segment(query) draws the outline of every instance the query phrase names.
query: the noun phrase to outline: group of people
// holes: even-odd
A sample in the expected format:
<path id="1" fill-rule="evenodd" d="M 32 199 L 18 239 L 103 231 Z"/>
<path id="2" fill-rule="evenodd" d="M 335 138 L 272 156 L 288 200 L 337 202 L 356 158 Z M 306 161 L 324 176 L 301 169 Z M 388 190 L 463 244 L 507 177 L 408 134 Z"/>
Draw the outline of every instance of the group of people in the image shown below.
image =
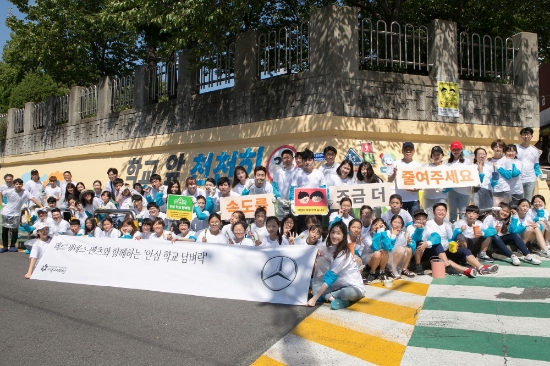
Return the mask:
<path id="1" fill-rule="evenodd" d="M 535 265 L 542 263 L 527 247 L 532 244 L 540 255 L 549 256 L 550 228 L 543 195 L 533 195 L 537 177 L 544 178 L 538 163 L 539 151 L 529 144 L 534 130 L 525 128 L 520 131 L 521 143 L 507 145 L 503 140 L 496 140 L 490 145 L 494 155 L 489 159 L 484 148 L 475 149 L 472 162 L 465 155 L 462 144 L 457 141 L 451 143 L 449 157 L 445 158 L 443 148 L 435 145 L 431 150 L 429 166 L 436 167 L 445 164 L 477 164 L 481 185 L 477 187 L 451 187 L 445 190 L 425 189 L 420 200 L 418 189 L 395 189 L 388 202 L 389 209 L 380 217 L 375 217 L 373 207 L 364 204 L 359 210 L 353 210 L 351 198 L 343 197 L 339 202 L 340 208 L 329 212 L 326 218 L 313 215 L 295 217 L 294 194 L 296 188 L 327 188 L 331 186 L 393 182 L 400 170 L 424 166 L 413 159 L 415 148 L 413 142 L 405 142 L 402 147 L 403 157 L 395 162 L 386 177 L 378 176 L 369 162 L 363 162 L 356 169 L 350 159 L 336 163 L 337 150 L 329 145 L 323 150 L 325 163 L 316 170 L 313 152 L 308 149 L 295 153 L 290 148 L 281 152 L 282 167 L 275 172 L 272 183 L 268 181 L 266 167 L 256 166 L 251 177 L 243 166 L 235 167 L 233 177 L 207 178 L 202 189 L 194 177 L 188 177 L 183 184 L 176 180 L 164 185 L 161 175 L 151 174 L 149 186 L 124 184 L 116 168 L 109 168 L 107 185 L 98 180 L 93 182 L 93 189 L 87 189 L 82 182 L 74 182 L 69 171 L 64 172 L 62 182 L 51 176 L 47 186 L 40 182 L 38 171 L 31 171 L 31 180 L 25 183 L 6 173 L 0 192 L 5 204 L 2 210 L 2 233 L 3 247 L 0 252 L 14 251 L 19 229 L 30 232 L 36 238 L 26 243 L 31 258 L 26 277 L 30 278 L 35 266 L 54 235 L 63 235 L 163 241 L 176 244 L 181 241 L 253 246 L 314 245 L 318 247 L 317 272 L 318 283 L 308 304 L 313 305 L 321 298 L 331 302 L 332 309 L 344 308 L 364 295 L 364 285 L 389 278 L 410 277 L 424 274 L 423 263 L 435 256 L 444 262 L 447 274 L 472 276 L 492 274 L 499 270 L 491 255 L 493 251 L 509 258 L 514 266 L 523 262 Z M 242 211 L 234 211 L 226 222 L 220 216 L 220 198 L 273 193 L 276 216 L 267 216 L 265 207 L 257 207 L 253 219 L 246 219 Z M 191 196 L 194 204 L 192 219 L 168 220 L 165 215 L 167 198 L 169 194 Z M 133 210 L 133 215 L 115 211 L 96 214 L 96 210 Z M 513 244 L 518 252 L 512 252 L 506 244 Z M 62 215 L 68 213 L 67 221 Z"/>

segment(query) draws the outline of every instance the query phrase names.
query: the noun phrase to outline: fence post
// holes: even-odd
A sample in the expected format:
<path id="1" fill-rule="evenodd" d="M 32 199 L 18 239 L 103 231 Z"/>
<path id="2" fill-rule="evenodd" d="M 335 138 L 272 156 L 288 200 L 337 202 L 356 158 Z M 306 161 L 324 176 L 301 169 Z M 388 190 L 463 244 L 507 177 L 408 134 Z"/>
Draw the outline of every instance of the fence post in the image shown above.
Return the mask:
<path id="1" fill-rule="evenodd" d="M 248 90 L 251 89 L 252 85 L 258 81 L 259 81 L 258 60 L 257 35 L 257 31 L 253 30 L 237 34 L 235 48 L 235 68 L 234 91 Z"/>
<path id="2" fill-rule="evenodd" d="M 429 46 L 429 58 L 428 63 L 432 65 L 430 72 L 430 76 L 443 81 L 451 81 L 455 82 L 459 80 L 457 39 L 457 25 L 455 22 L 442 20 L 438 19 L 434 19 L 428 26 L 428 32 L 431 38 Z"/>
<path id="3" fill-rule="evenodd" d="M 514 84 L 523 87 L 524 95 L 518 99 L 518 105 L 517 114 L 519 117 L 519 122 L 525 127 L 540 127 L 539 104 L 539 95 L 538 54 L 538 46 L 537 33 L 521 32 L 512 37 L 514 46 L 518 51 L 514 61 Z"/>
<path id="4" fill-rule="evenodd" d="M 191 69 L 191 63 L 190 59 L 192 56 L 192 50 L 183 50 L 179 56 L 179 66 L 178 85 L 177 96 L 178 100 L 184 100 L 188 98 L 193 95 L 198 94 L 197 81 L 197 71 Z"/>
<path id="5" fill-rule="evenodd" d="M 359 57 L 358 14 L 357 8 L 349 7 L 342 7 L 333 5 L 315 9 L 311 12 L 309 33 L 310 45 L 310 72 L 318 74 L 329 74 L 333 73 L 348 74 L 355 72 L 359 69 Z"/>
<path id="6" fill-rule="evenodd" d="M 23 128 L 23 133 L 27 135 L 32 133 L 34 130 L 33 122 L 34 118 L 35 110 L 35 103 L 33 102 L 26 102 L 25 105 L 24 109 Z"/>
<path id="7" fill-rule="evenodd" d="M 104 76 L 99 79 L 98 86 L 98 97 L 97 104 L 98 106 L 97 117 L 99 120 L 103 119 L 108 118 L 111 111 L 111 101 L 112 97 L 111 92 L 111 78 L 108 76 Z"/>
<path id="8" fill-rule="evenodd" d="M 70 90 L 69 96 L 68 119 L 68 124 L 73 124 L 81 120 L 80 110 L 81 106 L 80 103 L 81 97 L 81 93 L 83 88 L 79 86 L 73 86 Z"/>
<path id="9" fill-rule="evenodd" d="M 15 113 L 17 109 L 15 108 L 9 108 L 7 112 L 7 124 L 6 139 L 14 138 L 15 134 L 14 130 L 15 122 Z"/>
<path id="10" fill-rule="evenodd" d="M 147 106 L 151 104 L 148 97 L 149 86 L 147 82 L 147 65 L 135 66 L 134 96 L 134 110 L 140 110 Z"/>

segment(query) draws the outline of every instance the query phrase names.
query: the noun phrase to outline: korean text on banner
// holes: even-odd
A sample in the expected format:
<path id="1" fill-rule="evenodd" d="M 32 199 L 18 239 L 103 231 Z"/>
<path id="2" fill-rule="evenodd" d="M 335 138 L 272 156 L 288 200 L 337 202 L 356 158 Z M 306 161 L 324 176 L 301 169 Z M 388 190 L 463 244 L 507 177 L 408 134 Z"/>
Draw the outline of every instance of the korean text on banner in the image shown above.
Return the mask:
<path id="1" fill-rule="evenodd" d="M 194 207 L 192 197 L 179 195 L 167 195 L 167 208 L 166 215 L 167 219 L 174 220 L 178 220 L 184 218 L 188 219 L 190 222 L 192 219 L 192 215 Z"/>
<path id="2" fill-rule="evenodd" d="M 205 243 L 187 243 L 175 244 L 160 242 L 141 241 L 107 238 L 98 238 L 55 236 L 37 265 L 31 278 L 59 282 L 116 287 L 220 298 L 297 305 L 305 305 L 307 301 L 309 282 L 317 250 L 315 246 L 281 246 L 264 248 Z"/>
<path id="3" fill-rule="evenodd" d="M 331 209 L 339 209 L 340 205 L 339 203 L 342 198 L 347 197 L 351 199 L 353 208 L 362 208 L 360 207 L 367 204 L 372 207 L 379 206 L 386 206 L 389 198 L 392 193 L 392 189 L 394 188 L 394 184 L 390 183 L 374 183 L 372 184 L 360 184 L 356 185 L 334 186 L 329 187 L 330 195 Z"/>
<path id="4" fill-rule="evenodd" d="M 328 213 L 327 190 L 326 188 L 296 188 L 294 192 L 294 196 L 295 210 L 296 215 L 324 215 Z"/>
<path id="5" fill-rule="evenodd" d="M 452 166 L 432 167 L 424 167 L 412 169 L 399 169 L 396 175 L 396 184 L 399 189 L 424 189 L 429 188 L 433 189 L 438 188 L 442 189 L 447 188 L 479 186 L 480 182 L 477 165 L 465 165 L 457 164 Z"/>
<path id="6" fill-rule="evenodd" d="M 258 195 L 252 195 L 237 197 L 222 197 L 220 200 L 221 220 L 229 220 L 232 213 L 239 210 L 243 212 L 246 218 L 254 218 L 254 212 L 259 207 L 265 207 L 268 216 L 274 216 L 275 214 L 273 200 L 274 194 L 260 194 Z"/>

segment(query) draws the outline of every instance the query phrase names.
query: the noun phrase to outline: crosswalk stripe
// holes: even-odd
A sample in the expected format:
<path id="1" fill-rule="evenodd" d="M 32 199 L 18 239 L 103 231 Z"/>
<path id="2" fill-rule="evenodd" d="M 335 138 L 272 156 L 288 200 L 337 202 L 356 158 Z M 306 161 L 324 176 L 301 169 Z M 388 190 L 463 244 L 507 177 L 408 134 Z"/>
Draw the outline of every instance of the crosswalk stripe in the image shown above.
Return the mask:
<path id="1" fill-rule="evenodd" d="M 346 328 L 342 327 L 309 317 L 307 317 L 291 331 L 291 333 L 303 338 L 337 350 L 347 354 L 375 364 L 392 365 L 399 365 L 400 361 L 405 350 L 405 346 L 401 344 L 382 339 Z M 379 350 L 385 350 L 381 353 Z"/>
<path id="2" fill-rule="evenodd" d="M 426 296 L 429 286 L 429 284 L 418 283 L 410 281 L 396 280 L 391 288 L 383 287 L 383 283 L 374 283 L 369 286 L 374 287 L 382 288 L 386 290 L 389 290 L 405 292 L 422 296 Z"/>
<path id="3" fill-rule="evenodd" d="M 461 276 L 447 276 L 442 279 L 434 279 L 432 283 L 434 285 L 461 285 L 472 286 L 495 287 L 516 287 L 520 288 L 537 287 L 550 287 L 550 277 L 502 277 L 500 278 L 489 275 L 485 276 L 479 276 L 474 279 L 468 279 Z"/>
<path id="4" fill-rule="evenodd" d="M 399 306 L 403 306 L 417 309 L 422 306 L 422 305 L 426 296 L 422 296 L 404 292 L 391 290 L 393 288 L 384 289 L 370 285 L 365 287 L 365 299 L 369 299 L 381 301 Z"/>
<path id="5" fill-rule="evenodd" d="M 345 309 L 334 311 L 327 306 L 322 306 L 310 316 L 315 319 L 324 321 L 333 324 L 348 328 L 356 331 L 374 336 L 399 343 L 406 346 L 413 332 L 414 326 L 380 317 L 362 313 L 351 310 Z"/>
<path id="6" fill-rule="evenodd" d="M 536 318 L 524 317 L 520 318 L 512 316 L 497 315 L 491 314 L 480 314 L 468 312 L 436 310 L 422 310 L 419 315 L 416 326 L 433 327 L 439 327 L 468 330 L 485 332 L 489 331 L 495 333 L 536 336 L 541 337 L 550 337 L 550 318 Z"/>
<path id="7" fill-rule="evenodd" d="M 499 271 L 495 274 L 489 275 L 489 277 L 493 277 L 500 278 L 509 277 L 518 278 L 529 277 L 550 278 L 550 268 L 535 266 L 526 264 L 519 267 L 511 266 L 500 266 Z"/>
<path id="8" fill-rule="evenodd" d="M 434 349 L 421 347 L 415 347 L 409 346 L 406 350 L 401 363 L 402 366 L 415 366 L 419 365 L 428 366 L 439 366 L 443 364 L 447 366 L 458 366 L 479 364 L 484 365 L 530 366 L 549 366 L 550 362 L 532 360 L 492 355 L 476 353 L 472 353 L 449 350 Z"/>
<path id="9" fill-rule="evenodd" d="M 516 302 L 527 302 L 550 303 L 550 297 L 544 298 L 536 298 L 521 296 L 522 294 L 525 295 L 525 292 L 532 292 L 533 290 L 515 287 L 484 287 L 482 291 L 472 291 L 472 286 L 452 285 L 431 285 L 426 296 L 430 297 L 451 298 L 455 298 L 499 301 Z"/>
<path id="10" fill-rule="evenodd" d="M 363 360 L 341 352 L 334 349 L 292 334 L 288 334 L 280 340 L 263 355 L 279 363 L 276 365 L 332 365 L 355 366 L 372 366 L 373 364 Z M 252 364 L 256 366 L 265 366 L 261 364 L 256 365 Z"/>
<path id="11" fill-rule="evenodd" d="M 265 355 L 261 355 L 255 362 L 250 365 L 253 366 L 284 366 L 285 364 L 271 358 Z"/>
<path id="12" fill-rule="evenodd" d="M 372 299 L 363 299 L 348 307 L 347 309 L 388 319 L 407 324 L 414 325 L 421 306 L 415 309 L 409 307 Z"/>

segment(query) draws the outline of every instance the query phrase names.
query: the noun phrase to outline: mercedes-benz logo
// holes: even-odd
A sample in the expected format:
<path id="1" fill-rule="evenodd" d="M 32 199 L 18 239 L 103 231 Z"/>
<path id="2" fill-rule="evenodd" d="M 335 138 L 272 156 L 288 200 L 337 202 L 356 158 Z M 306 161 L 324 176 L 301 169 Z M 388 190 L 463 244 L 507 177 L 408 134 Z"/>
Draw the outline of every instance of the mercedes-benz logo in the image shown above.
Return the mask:
<path id="1" fill-rule="evenodd" d="M 42 265 L 41 271 L 43 272 L 47 270 L 48 266 L 46 263 L 43 267 Z"/>
<path id="2" fill-rule="evenodd" d="M 266 287 L 273 291 L 279 291 L 289 286 L 294 280 L 297 274 L 297 264 L 294 259 L 283 256 L 277 256 L 271 258 L 265 263 L 261 273 L 261 277 L 263 282 Z"/>

